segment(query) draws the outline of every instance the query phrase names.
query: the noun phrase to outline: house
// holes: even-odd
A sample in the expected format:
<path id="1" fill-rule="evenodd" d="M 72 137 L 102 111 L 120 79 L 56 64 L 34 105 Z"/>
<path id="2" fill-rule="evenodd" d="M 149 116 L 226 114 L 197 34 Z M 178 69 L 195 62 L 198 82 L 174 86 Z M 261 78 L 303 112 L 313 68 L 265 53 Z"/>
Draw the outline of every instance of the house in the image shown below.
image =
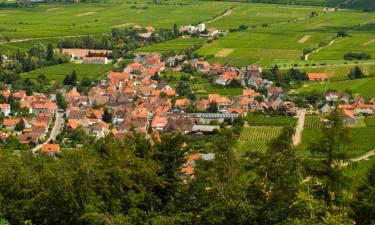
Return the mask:
<path id="1" fill-rule="evenodd" d="M 3 121 L 3 126 L 4 128 L 12 130 L 15 129 L 16 125 L 20 122 L 21 118 L 4 118 Z"/>
<path id="2" fill-rule="evenodd" d="M 167 125 L 168 123 L 168 119 L 166 117 L 162 117 L 157 115 L 157 116 L 154 117 L 152 121 L 151 126 L 152 128 L 157 130 L 159 131 L 163 131 Z"/>
<path id="3" fill-rule="evenodd" d="M 359 104 L 354 104 L 354 107 L 355 115 L 374 115 L 375 113 L 375 105 L 373 104 L 369 104 L 357 103 Z"/>
<path id="4" fill-rule="evenodd" d="M 11 111 L 11 108 L 9 104 L 3 103 L 4 104 L 0 104 L 0 112 L 4 114 L 4 116 L 8 117 Z"/>
<path id="5" fill-rule="evenodd" d="M 196 26 L 190 25 L 184 26 L 180 28 L 180 33 L 184 33 L 185 32 L 189 34 L 197 33 L 201 33 L 205 31 L 205 25 L 206 24 L 202 23 Z"/>
<path id="6" fill-rule="evenodd" d="M 324 73 L 309 73 L 308 76 L 309 81 L 324 81 L 328 79 L 328 75 Z"/>
<path id="7" fill-rule="evenodd" d="M 169 132 L 176 132 L 187 133 L 191 132 L 194 125 L 194 123 L 191 119 L 180 117 L 182 118 L 170 118 L 166 127 L 165 130 Z"/>
<path id="8" fill-rule="evenodd" d="M 192 129 L 192 132 L 205 133 L 213 133 L 219 130 L 220 128 L 220 126 L 212 125 L 194 125 Z"/>
<path id="9" fill-rule="evenodd" d="M 48 114 L 55 115 L 56 111 L 57 113 L 58 108 L 57 104 L 52 102 L 47 102 L 43 103 L 36 103 L 32 104 L 31 112 L 29 112 L 36 115 L 41 114 Z"/>
<path id="10" fill-rule="evenodd" d="M 347 103 L 349 103 L 350 97 L 350 95 L 343 92 L 334 92 L 330 91 L 326 93 L 325 96 L 326 101 L 331 102 L 341 101 Z"/>
<path id="11" fill-rule="evenodd" d="M 145 26 L 145 29 L 147 32 L 151 32 L 155 31 L 155 28 L 151 26 L 147 26 L 146 28 Z"/>
<path id="12" fill-rule="evenodd" d="M 34 145 L 38 143 L 40 136 L 40 134 L 39 133 L 35 133 L 29 132 L 31 133 L 25 133 L 18 136 L 18 138 L 21 144 L 32 144 Z"/>
<path id="13" fill-rule="evenodd" d="M 96 56 L 94 57 L 84 57 L 83 59 L 83 63 L 86 64 L 108 64 L 108 58 L 106 57 L 100 57 Z"/>
<path id="14" fill-rule="evenodd" d="M 209 109 L 210 105 L 210 101 L 207 99 L 202 99 L 198 101 L 197 100 L 195 107 L 196 105 L 196 109 L 201 112 L 205 112 Z"/>
<path id="15" fill-rule="evenodd" d="M 72 60 L 77 59 L 82 59 L 90 54 L 101 55 L 107 55 L 112 54 L 112 50 L 104 50 L 86 49 L 61 49 L 61 53 L 64 53 L 70 55 Z M 60 53 L 60 49 L 56 49 L 55 51 Z"/>
<path id="16" fill-rule="evenodd" d="M 41 152 L 50 156 L 54 156 L 59 153 L 60 153 L 60 146 L 57 144 L 43 144 L 41 148 Z"/>
<path id="17" fill-rule="evenodd" d="M 189 100 L 185 98 L 183 99 L 176 99 L 175 106 L 179 108 L 184 108 L 188 107 L 189 103 Z"/>

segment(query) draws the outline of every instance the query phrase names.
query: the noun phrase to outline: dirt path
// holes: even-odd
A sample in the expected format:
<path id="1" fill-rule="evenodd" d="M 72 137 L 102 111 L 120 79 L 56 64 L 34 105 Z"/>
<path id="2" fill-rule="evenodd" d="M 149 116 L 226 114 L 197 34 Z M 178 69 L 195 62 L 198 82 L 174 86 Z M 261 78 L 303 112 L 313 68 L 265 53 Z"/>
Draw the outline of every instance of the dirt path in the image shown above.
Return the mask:
<path id="1" fill-rule="evenodd" d="M 232 13 L 232 9 L 237 8 L 235 7 L 232 8 L 228 10 L 224 13 L 222 15 L 218 16 L 215 18 L 206 22 L 207 24 L 215 21 L 227 16 L 230 16 Z"/>
<path id="2" fill-rule="evenodd" d="M 307 61 L 309 60 L 309 57 L 310 55 L 318 52 L 324 48 L 328 47 L 335 43 L 335 41 L 338 39 L 335 39 L 333 40 L 327 45 L 321 47 L 308 54 L 305 55 L 304 60 Z"/>
<path id="3" fill-rule="evenodd" d="M 361 161 L 366 160 L 374 156 L 375 156 L 375 149 L 370 151 L 369 151 L 359 156 L 354 157 L 349 159 L 347 162 L 343 162 L 341 165 L 341 167 L 346 167 L 350 165 L 352 163 L 360 162 Z"/>
<path id="4" fill-rule="evenodd" d="M 305 119 L 306 111 L 306 109 L 298 109 L 297 111 L 297 115 L 298 119 L 295 133 L 293 137 L 293 145 L 296 146 L 301 143 L 302 131 L 303 133 Z"/>

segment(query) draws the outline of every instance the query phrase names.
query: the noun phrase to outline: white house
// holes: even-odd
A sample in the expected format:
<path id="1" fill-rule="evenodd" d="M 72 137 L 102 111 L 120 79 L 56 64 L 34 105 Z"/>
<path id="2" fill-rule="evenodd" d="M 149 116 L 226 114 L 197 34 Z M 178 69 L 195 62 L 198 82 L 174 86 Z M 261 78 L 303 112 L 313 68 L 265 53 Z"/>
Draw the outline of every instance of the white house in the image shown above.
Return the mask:
<path id="1" fill-rule="evenodd" d="M 4 116 L 8 117 L 11 111 L 11 108 L 9 104 L 7 104 L 3 103 L 5 104 L 0 104 L 0 112 L 4 114 Z"/>

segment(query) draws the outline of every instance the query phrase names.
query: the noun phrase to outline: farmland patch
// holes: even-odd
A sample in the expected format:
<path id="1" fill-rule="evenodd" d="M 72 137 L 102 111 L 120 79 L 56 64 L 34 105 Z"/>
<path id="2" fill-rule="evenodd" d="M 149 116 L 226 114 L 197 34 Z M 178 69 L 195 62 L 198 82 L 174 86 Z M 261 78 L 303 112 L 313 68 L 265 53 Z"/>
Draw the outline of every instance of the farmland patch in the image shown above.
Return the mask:
<path id="1" fill-rule="evenodd" d="M 297 42 L 301 44 L 306 42 L 307 41 L 311 38 L 311 35 L 305 35 Z"/>
<path id="2" fill-rule="evenodd" d="M 230 55 L 233 51 L 234 49 L 229 48 L 225 48 L 221 50 L 215 54 L 215 57 L 226 57 Z"/>
<path id="3" fill-rule="evenodd" d="M 372 40 L 365 42 L 367 43 L 365 43 L 361 45 L 366 46 L 370 45 L 375 42 L 375 39 L 372 39 Z"/>
<path id="4" fill-rule="evenodd" d="M 98 12 L 85 12 L 87 13 L 78 14 L 77 16 L 81 17 L 82 16 L 86 16 L 95 14 Z"/>
<path id="5" fill-rule="evenodd" d="M 114 28 L 126 28 L 131 26 L 135 24 L 133 23 L 122 23 L 124 24 L 120 24 L 112 26 Z"/>

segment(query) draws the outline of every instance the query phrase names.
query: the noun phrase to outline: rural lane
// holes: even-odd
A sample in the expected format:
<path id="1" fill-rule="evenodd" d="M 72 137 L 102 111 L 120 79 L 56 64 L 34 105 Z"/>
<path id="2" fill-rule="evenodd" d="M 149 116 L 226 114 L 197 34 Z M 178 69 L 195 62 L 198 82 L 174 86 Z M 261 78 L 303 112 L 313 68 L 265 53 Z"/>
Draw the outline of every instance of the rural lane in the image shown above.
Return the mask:
<path id="1" fill-rule="evenodd" d="M 60 128 L 61 128 L 64 121 L 63 117 L 63 113 L 57 113 L 56 116 L 54 123 L 54 125 L 48 138 L 44 143 L 37 146 L 30 151 L 33 153 L 34 153 L 41 149 L 42 145 L 45 144 L 49 143 L 51 140 L 55 140 L 57 136 L 60 132 Z"/>
<path id="2" fill-rule="evenodd" d="M 306 109 L 297 109 L 297 115 L 298 119 L 295 133 L 293 137 L 293 145 L 296 146 L 301 143 L 301 138 L 304 127 L 305 117 L 306 113 Z"/>

